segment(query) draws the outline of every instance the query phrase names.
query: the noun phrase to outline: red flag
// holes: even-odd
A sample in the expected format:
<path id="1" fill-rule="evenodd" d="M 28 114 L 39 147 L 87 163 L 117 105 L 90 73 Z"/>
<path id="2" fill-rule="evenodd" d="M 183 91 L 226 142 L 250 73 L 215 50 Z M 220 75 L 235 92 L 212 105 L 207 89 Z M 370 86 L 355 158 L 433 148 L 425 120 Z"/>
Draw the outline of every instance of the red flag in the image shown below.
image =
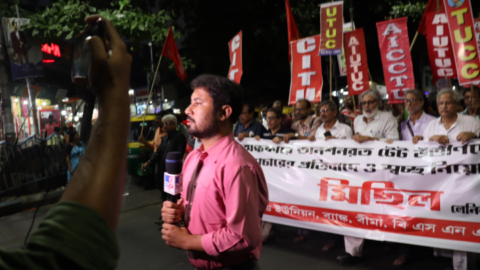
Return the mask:
<path id="1" fill-rule="evenodd" d="M 439 78 L 457 78 L 456 68 L 452 42 L 449 35 L 448 20 L 445 13 L 429 12 L 427 16 L 426 32 L 427 46 L 433 78 L 431 83 L 435 84 Z"/>
<path id="2" fill-rule="evenodd" d="M 417 32 L 423 35 L 426 35 L 426 25 L 427 13 L 431 12 L 435 12 L 444 13 L 444 11 L 443 0 L 430 0 L 428 2 L 425 10 L 419 25 Z M 437 10 L 437 1 L 438 1 L 439 5 L 439 7 Z"/>
<path id="3" fill-rule="evenodd" d="M 299 32 L 291 11 L 289 0 L 285 0 L 286 9 L 286 13 L 288 30 L 288 33 L 289 47 L 291 42 L 300 38 L 301 38 L 301 36 Z M 291 61 L 291 52 L 289 48 L 289 61 Z"/>
<path id="4" fill-rule="evenodd" d="M 234 81 L 239 84 L 243 73 L 242 52 L 242 31 L 240 31 L 228 44 L 229 48 L 231 65 L 228 74 L 228 78 L 233 81 Z"/>
<path id="5" fill-rule="evenodd" d="M 318 54 L 318 50 L 320 42 L 320 35 L 318 35 L 296 40 L 291 43 L 292 62 L 291 77 L 291 84 L 289 98 L 289 105 L 295 105 L 298 100 L 302 99 L 306 99 L 312 102 L 321 102 L 323 80 L 321 62 L 321 58 Z"/>
<path id="6" fill-rule="evenodd" d="M 404 17 L 396 19 L 377 23 L 377 30 L 384 73 L 385 83 L 389 98 L 389 104 L 402 103 L 404 102 L 404 91 L 411 89 L 415 89 L 415 84 L 413 72 L 413 66 L 411 58 L 407 24 L 407 17 Z"/>
<path id="7" fill-rule="evenodd" d="M 345 34 L 344 46 L 345 54 L 346 67 L 348 75 L 347 78 L 349 92 L 347 93 L 350 95 L 357 95 L 362 93 L 370 88 L 369 83 L 368 66 L 365 41 L 364 36 L 364 32 L 362 28 L 360 28 Z"/>
<path id="8" fill-rule="evenodd" d="M 173 35 L 172 27 L 170 27 L 163 47 L 161 55 L 166 57 L 174 61 L 176 72 L 178 77 L 183 81 L 187 76 L 186 72 L 180 57 Z"/>

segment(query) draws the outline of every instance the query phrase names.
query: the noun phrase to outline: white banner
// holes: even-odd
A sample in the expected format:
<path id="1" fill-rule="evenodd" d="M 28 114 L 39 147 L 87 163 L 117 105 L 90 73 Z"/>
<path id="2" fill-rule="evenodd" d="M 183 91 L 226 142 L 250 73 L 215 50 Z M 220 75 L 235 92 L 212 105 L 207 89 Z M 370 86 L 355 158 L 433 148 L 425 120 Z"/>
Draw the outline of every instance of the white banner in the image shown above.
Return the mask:
<path id="1" fill-rule="evenodd" d="M 480 248 L 480 162 L 480 141 L 476 140 L 464 145 L 457 143 L 443 147 L 434 142 L 421 142 L 416 145 L 401 141 L 390 144 L 383 142 L 370 142 L 359 144 L 352 140 L 335 140 L 311 142 L 306 141 L 275 144 L 267 140 L 244 139 L 241 143 L 258 161 L 262 167 L 268 184 L 270 202 L 263 219 L 270 222 L 345 235 L 383 241 L 388 241 L 466 251 L 477 252 Z"/>

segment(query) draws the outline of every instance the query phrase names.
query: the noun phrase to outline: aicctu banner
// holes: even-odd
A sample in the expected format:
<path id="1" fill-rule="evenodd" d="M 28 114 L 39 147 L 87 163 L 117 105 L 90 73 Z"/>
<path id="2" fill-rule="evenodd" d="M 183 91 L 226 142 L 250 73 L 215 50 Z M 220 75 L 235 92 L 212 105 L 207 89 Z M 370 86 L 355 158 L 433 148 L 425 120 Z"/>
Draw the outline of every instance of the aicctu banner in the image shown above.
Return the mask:
<path id="1" fill-rule="evenodd" d="M 382 241 L 387 241 L 474 252 L 480 251 L 480 141 L 476 140 L 464 145 L 456 143 L 444 147 L 435 142 L 421 142 L 415 145 L 409 142 L 396 142 L 389 144 L 382 142 L 370 142 L 359 144 L 352 140 L 335 140 L 311 142 L 306 141 L 276 144 L 266 140 L 244 139 L 241 143 L 257 160 L 262 167 L 268 184 L 270 202 L 263 217 L 265 221 L 310 229 Z"/>

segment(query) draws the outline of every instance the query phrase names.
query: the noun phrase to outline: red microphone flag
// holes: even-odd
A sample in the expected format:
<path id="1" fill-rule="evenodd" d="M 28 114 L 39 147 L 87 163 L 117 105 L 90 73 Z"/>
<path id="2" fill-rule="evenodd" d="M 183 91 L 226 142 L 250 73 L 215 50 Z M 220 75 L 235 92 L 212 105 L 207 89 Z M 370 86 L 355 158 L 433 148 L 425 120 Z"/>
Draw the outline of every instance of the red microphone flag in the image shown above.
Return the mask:
<path id="1" fill-rule="evenodd" d="M 302 38 L 299 32 L 291 11 L 289 0 L 285 0 L 286 10 L 287 23 L 288 29 L 288 33 L 289 47 L 292 41 Z M 289 50 L 289 60 L 291 63 L 291 52 L 290 47 Z"/>
<path id="2" fill-rule="evenodd" d="M 177 75 L 183 82 L 187 76 L 186 72 L 180 57 L 173 35 L 172 27 L 170 27 L 163 47 L 161 55 L 166 57 L 170 59 L 174 62 Z"/>

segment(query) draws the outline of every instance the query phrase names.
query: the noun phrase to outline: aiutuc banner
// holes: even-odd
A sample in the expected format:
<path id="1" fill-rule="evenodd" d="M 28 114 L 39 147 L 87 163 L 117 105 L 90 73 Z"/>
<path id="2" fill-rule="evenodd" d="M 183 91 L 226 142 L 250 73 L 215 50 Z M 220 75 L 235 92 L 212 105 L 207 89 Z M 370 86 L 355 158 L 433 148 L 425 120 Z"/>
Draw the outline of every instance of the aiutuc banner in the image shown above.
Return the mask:
<path id="1" fill-rule="evenodd" d="M 270 202 L 263 217 L 265 221 L 321 231 L 382 241 L 387 241 L 474 252 L 480 251 L 480 205 L 476 205 L 480 200 L 480 139 L 464 145 L 456 143 L 443 147 L 434 142 L 420 142 L 415 145 L 410 142 L 396 142 L 389 144 L 382 142 L 370 142 L 359 144 L 352 140 L 335 140 L 311 142 L 303 141 L 276 144 L 266 140 L 244 139 L 241 143 L 257 160 L 261 165 L 268 184 Z"/>

